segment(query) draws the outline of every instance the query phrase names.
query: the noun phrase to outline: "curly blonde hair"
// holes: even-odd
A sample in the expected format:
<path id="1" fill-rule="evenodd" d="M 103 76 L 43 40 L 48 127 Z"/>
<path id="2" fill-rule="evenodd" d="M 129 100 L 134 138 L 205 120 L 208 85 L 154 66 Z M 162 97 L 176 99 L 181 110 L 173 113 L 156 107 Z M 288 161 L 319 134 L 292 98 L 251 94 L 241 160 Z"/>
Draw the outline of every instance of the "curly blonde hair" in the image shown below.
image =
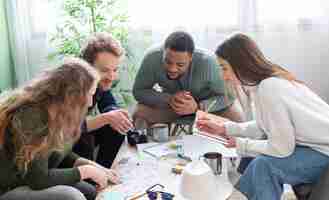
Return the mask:
<path id="1" fill-rule="evenodd" d="M 48 117 L 47 122 L 47 134 L 45 135 L 36 137 L 32 134 L 24 134 L 22 130 L 17 130 L 11 133 L 11 140 L 13 151 L 12 158 L 20 170 L 26 171 L 29 163 L 39 155 L 43 156 L 55 149 L 62 149 L 64 144 L 64 139 L 77 140 L 80 136 L 80 126 L 86 114 L 88 106 L 87 96 L 92 87 L 96 85 L 99 79 L 98 74 L 89 64 L 79 59 L 68 59 L 59 67 L 45 71 L 26 85 L 22 87 L 7 93 L 0 98 L 0 147 L 3 148 L 8 143 L 6 135 L 8 128 L 14 119 L 14 114 L 23 107 L 36 107 L 46 112 Z"/>

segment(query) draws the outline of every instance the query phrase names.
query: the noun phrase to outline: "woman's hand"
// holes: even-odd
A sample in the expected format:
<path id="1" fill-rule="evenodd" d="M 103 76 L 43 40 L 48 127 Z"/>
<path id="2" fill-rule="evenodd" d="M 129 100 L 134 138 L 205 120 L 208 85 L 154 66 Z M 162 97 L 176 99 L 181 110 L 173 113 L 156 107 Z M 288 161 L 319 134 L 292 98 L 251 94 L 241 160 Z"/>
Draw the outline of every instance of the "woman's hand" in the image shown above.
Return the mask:
<path id="1" fill-rule="evenodd" d="M 235 148 L 236 146 L 236 138 L 231 136 L 227 136 L 226 138 L 227 140 L 227 144 L 224 145 L 228 148 Z"/>
<path id="2" fill-rule="evenodd" d="M 111 182 L 115 184 L 119 184 L 121 183 L 119 174 L 117 173 L 118 172 L 112 169 L 106 169 L 107 179 Z"/>
<path id="3" fill-rule="evenodd" d="M 218 121 L 213 120 L 206 117 L 200 117 L 202 118 L 198 118 L 196 124 L 197 127 L 200 131 L 205 132 L 216 135 L 219 135 L 224 137 L 226 136 L 226 132 L 224 124 L 224 122 Z"/>
<path id="4" fill-rule="evenodd" d="M 75 164 L 75 166 L 77 166 L 90 165 L 99 169 L 103 171 L 106 175 L 107 180 L 115 184 L 119 184 L 120 182 L 120 178 L 118 174 L 115 170 L 111 169 L 108 169 L 100 165 L 93 161 L 91 161 L 87 159 L 83 158 L 78 158 Z"/>
<path id="5" fill-rule="evenodd" d="M 97 185 L 97 189 L 98 191 L 104 189 L 106 186 L 107 188 L 108 182 L 107 175 L 105 171 L 99 168 L 92 165 L 81 165 L 83 166 L 79 166 L 78 168 L 80 172 L 81 178 L 83 180 L 88 179 L 92 179 Z"/>

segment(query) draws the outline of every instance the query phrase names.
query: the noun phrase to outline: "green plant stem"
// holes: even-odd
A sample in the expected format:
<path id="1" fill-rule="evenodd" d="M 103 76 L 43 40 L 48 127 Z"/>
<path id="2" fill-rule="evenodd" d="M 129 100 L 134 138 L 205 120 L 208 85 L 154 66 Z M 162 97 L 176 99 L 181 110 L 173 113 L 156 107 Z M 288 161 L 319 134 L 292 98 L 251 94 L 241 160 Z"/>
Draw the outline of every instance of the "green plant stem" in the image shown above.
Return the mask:
<path id="1" fill-rule="evenodd" d="M 96 33 L 97 29 L 96 28 L 96 22 L 95 11 L 95 7 L 90 7 L 91 13 L 91 21 L 92 25 L 91 23 L 92 27 L 93 33 Z"/>

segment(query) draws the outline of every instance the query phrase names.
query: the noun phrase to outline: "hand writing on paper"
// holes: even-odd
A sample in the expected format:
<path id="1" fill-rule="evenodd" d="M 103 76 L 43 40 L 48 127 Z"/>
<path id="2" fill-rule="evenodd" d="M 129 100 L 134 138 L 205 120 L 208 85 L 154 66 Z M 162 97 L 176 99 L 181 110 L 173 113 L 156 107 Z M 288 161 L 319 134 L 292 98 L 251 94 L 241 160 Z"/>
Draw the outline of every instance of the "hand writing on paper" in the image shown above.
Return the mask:
<path id="1" fill-rule="evenodd" d="M 200 131 L 209 133 L 215 135 L 219 135 L 226 138 L 226 132 L 224 124 L 224 122 L 229 121 L 225 118 L 224 118 L 217 116 L 212 115 L 208 113 L 206 113 L 202 111 L 198 111 L 197 113 L 196 122 L 196 126 Z"/>
<path id="2" fill-rule="evenodd" d="M 227 136 L 226 140 L 227 138 L 227 144 L 224 145 L 228 148 L 235 148 L 236 146 L 236 138 L 231 136 Z"/>

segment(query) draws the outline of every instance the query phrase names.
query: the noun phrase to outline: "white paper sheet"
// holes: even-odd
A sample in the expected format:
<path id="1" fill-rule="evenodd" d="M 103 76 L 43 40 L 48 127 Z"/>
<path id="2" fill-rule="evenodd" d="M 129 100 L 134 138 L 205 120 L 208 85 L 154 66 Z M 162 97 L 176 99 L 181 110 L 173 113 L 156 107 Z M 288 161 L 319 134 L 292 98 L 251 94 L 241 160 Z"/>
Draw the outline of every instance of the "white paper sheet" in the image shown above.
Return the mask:
<path id="1" fill-rule="evenodd" d="M 188 156 L 193 159 L 197 159 L 202 155 L 205 153 L 210 152 L 220 152 L 223 156 L 224 157 L 229 158 L 233 158 L 238 156 L 235 148 L 227 148 L 219 142 L 206 138 L 193 135 L 185 135 L 183 139 L 183 143 L 184 153 L 187 157 Z"/>

